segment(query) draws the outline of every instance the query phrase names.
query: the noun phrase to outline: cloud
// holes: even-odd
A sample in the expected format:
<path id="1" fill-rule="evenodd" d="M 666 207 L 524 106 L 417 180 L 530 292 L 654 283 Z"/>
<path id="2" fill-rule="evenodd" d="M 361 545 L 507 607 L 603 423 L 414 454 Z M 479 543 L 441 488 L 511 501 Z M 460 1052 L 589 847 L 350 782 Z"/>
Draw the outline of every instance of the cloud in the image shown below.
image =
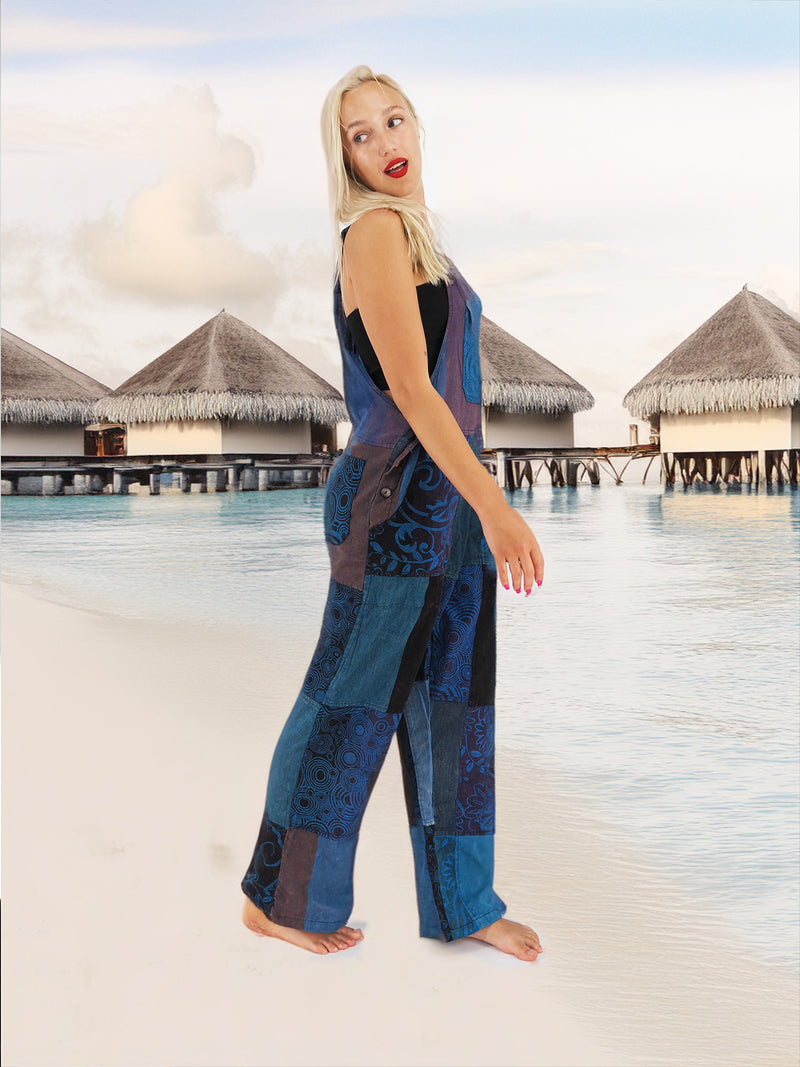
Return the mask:
<path id="1" fill-rule="evenodd" d="M 75 233 L 74 252 L 90 277 L 121 293 L 142 297 L 163 304 L 215 300 L 220 306 L 231 301 L 273 301 L 285 284 L 268 257 L 245 248 L 236 234 L 221 231 L 216 203 L 221 194 L 235 186 L 251 184 L 255 169 L 254 153 L 244 141 L 218 131 L 219 113 L 209 88 L 194 90 L 176 88 L 162 105 L 137 109 L 141 130 L 132 135 L 146 138 L 163 159 L 167 170 L 156 184 L 136 192 L 129 201 L 121 221 L 108 211 L 103 218 L 81 222 Z"/>
<path id="2" fill-rule="evenodd" d="M 92 22 L 63 18 L 12 15 L 5 18 L 3 28 L 3 51 L 7 54 L 58 53 L 118 49 L 129 51 L 151 48 L 172 48 L 209 42 L 215 38 L 214 32 L 128 24 Z"/>
<path id="3" fill-rule="evenodd" d="M 3 51 L 7 56 L 112 51 L 129 52 L 189 48 L 214 43 L 259 40 L 278 40 L 295 37 L 358 23 L 380 22 L 396 14 L 395 0 L 306 0 L 302 3 L 290 4 L 280 0 L 239 0 L 231 7 L 211 6 L 207 14 L 185 0 L 173 0 L 163 11 L 164 22 L 159 23 L 159 12 L 145 10 L 121 21 L 113 21 L 115 12 L 110 9 L 106 20 L 11 12 L 5 13 L 3 21 Z M 452 0 L 406 0 L 404 18 L 438 19 L 453 13 Z M 485 6 L 485 0 L 459 0 L 458 9 L 460 18 L 470 11 L 480 12 Z M 494 8 L 524 8 L 528 0 L 495 0 Z"/>
<path id="4" fill-rule="evenodd" d="M 564 270 L 579 261 L 597 254 L 610 252 L 608 246 L 598 242 L 576 242 L 544 241 L 535 247 L 516 252 L 498 248 L 494 250 L 495 257 L 482 263 L 480 267 L 483 284 L 501 286 L 562 274 Z"/>

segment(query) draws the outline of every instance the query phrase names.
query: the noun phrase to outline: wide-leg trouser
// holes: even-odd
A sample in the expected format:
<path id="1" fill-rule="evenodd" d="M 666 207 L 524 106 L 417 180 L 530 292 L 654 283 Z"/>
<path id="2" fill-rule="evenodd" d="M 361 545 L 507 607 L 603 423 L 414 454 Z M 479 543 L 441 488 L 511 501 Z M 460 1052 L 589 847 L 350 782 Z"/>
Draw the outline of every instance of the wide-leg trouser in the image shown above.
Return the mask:
<path id="1" fill-rule="evenodd" d="M 366 804 L 393 736 L 398 739 L 414 859 L 421 936 L 453 940 L 477 931 L 504 915 L 505 906 L 493 889 L 494 793 L 495 569 L 475 513 L 460 497 L 449 515 L 446 564 L 438 574 L 398 576 L 377 565 L 366 574 L 363 591 L 331 581 L 320 638 L 303 687 L 276 746 L 269 777 L 265 810 L 253 856 L 241 887 L 250 899 L 278 925 L 326 933 L 346 924 L 353 906 L 353 871 L 358 834 Z M 370 551 L 375 559 L 387 546 L 373 536 Z M 402 513 L 392 520 L 400 529 Z"/>

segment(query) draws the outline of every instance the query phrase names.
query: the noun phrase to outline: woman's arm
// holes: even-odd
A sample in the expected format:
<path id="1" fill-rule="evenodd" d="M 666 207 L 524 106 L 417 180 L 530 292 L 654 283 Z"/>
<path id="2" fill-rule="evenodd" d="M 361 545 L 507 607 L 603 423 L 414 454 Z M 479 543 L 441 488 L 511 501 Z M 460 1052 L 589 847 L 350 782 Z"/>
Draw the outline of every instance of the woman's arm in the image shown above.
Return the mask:
<path id="1" fill-rule="evenodd" d="M 380 363 L 393 399 L 429 455 L 477 513 L 503 585 L 507 587 L 509 571 L 513 588 L 530 592 L 534 582 L 541 584 L 545 564 L 537 540 L 521 516 L 507 504 L 503 493 L 474 454 L 447 405 L 430 382 L 424 332 L 420 318 L 415 279 L 400 218 L 392 210 L 378 209 L 359 218 L 349 229 L 343 266 L 343 286 L 357 308 Z"/>

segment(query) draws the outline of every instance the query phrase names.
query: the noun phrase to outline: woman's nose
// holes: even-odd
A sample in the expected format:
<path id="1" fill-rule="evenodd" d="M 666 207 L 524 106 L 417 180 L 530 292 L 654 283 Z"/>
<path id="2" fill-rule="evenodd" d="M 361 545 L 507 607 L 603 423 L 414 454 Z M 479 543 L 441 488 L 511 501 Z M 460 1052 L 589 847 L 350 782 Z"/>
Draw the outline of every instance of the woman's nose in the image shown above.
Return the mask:
<path id="1" fill-rule="evenodd" d="M 390 131 L 382 131 L 379 135 L 378 143 L 379 151 L 385 156 L 390 154 L 393 150 L 393 143 Z"/>

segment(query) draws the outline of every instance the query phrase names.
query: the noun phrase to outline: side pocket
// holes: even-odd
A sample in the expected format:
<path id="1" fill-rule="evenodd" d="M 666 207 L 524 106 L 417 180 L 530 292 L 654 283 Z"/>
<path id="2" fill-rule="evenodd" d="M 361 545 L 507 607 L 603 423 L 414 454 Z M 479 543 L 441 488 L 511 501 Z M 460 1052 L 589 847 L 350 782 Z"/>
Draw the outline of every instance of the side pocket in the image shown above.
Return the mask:
<path id="1" fill-rule="evenodd" d="M 324 521 L 326 542 L 333 545 L 341 545 L 350 533 L 350 518 L 352 504 L 359 486 L 366 460 L 345 453 L 337 460 L 332 469 L 327 484 L 324 505 Z"/>
<path id="2" fill-rule="evenodd" d="M 387 521 L 402 504 L 421 455 L 421 446 L 414 438 L 398 455 L 381 477 L 376 494 L 371 505 L 369 516 L 369 526 L 370 530 Z"/>

